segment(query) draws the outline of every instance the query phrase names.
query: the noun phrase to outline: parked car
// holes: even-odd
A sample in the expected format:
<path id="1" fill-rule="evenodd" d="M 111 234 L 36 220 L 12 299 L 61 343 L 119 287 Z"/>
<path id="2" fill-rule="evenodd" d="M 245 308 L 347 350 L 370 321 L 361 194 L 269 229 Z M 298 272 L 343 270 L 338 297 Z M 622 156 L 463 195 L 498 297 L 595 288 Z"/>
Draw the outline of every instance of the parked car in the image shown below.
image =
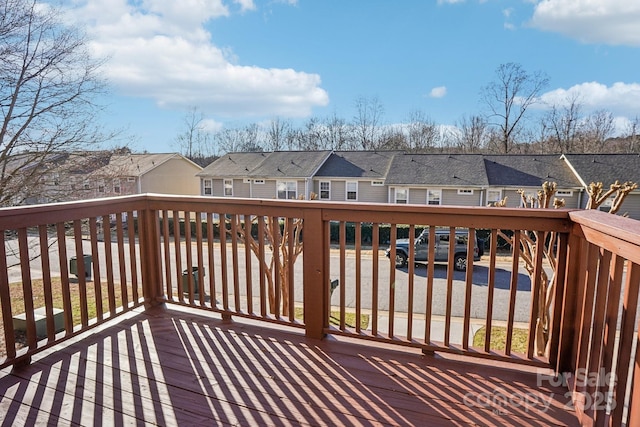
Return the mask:
<path id="1" fill-rule="evenodd" d="M 467 263 L 467 253 L 468 231 L 463 229 L 458 229 L 455 231 L 454 268 L 459 271 L 465 271 Z M 436 240 L 434 243 L 434 262 L 448 262 L 450 233 L 448 229 L 436 229 L 435 234 Z M 425 229 L 414 241 L 414 258 L 413 262 L 418 263 L 428 262 L 429 236 L 429 230 Z M 409 249 L 410 239 L 398 239 L 396 242 L 395 263 L 396 267 L 405 267 L 409 259 Z M 480 261 L 480 251 L 476 240 L 474 247 L 474 261 Z M 389 247 L 385 253 L 387 257 L 391 256 Z"/>

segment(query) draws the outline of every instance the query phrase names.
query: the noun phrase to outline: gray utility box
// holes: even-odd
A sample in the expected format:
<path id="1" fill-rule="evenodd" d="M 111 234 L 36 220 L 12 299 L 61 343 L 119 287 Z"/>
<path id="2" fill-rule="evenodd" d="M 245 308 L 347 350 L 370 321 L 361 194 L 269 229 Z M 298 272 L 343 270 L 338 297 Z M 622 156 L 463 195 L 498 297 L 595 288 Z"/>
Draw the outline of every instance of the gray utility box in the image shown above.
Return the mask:
<path id="1" fill-rule="evenodd" d="M 198 267 L 192 267 L 190 273 L 189 269 L 185 269 L 182 274 L 182 284 L 184 293 L 189 293 L 189 281 L 188 277 L 190 274 L 193 276 L 194 290 L 194 294 L 199 294 L 199 271 Z M 202 274 L 204 278 L 206 271 L 203 267 L 203 271 Z"/>
<path id="2" fill-rule="evenodd" d="M 85 275 L 85 280 L 91 280 L 92 274 L 92 255 L 83 255 L 83 259 Z M 78 272 L 77 257 L 70 257 L 69 264 L 69 272 L 77 277 L 78 277 Z"/>
<path id="3" fill-rule="evenodd" d="M 47 336 L 46 317 L 46 311 L 45 307 L 41 307 L 34 310 L 34 315 L 36 327 L 36 334 L 39 339 Z M 53 317 L 55 332 L 57 333 L 64 330 L 64 323 L 63 310 L 57 308 L 53 308 Z M 26 313 L 22 313 L 13 317 L 13 326 L 14 330 L 21 331 L 26 333 L 27 328 Z"/>

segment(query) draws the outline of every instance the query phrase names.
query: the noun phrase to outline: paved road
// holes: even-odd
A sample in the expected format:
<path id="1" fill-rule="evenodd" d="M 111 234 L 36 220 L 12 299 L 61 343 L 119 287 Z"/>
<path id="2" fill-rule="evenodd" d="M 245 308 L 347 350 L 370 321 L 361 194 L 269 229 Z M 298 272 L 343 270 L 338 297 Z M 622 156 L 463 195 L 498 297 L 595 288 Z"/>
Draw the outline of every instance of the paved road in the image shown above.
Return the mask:
<path id="1" fill-rule="evenodd" d="M 409 276 L 406 268 L 396 270 L 396 280 L 392 287 L 389 283 L 390 269 L 390 261 L 380 253 L 378 276 L 379 280 L 378 310 L 385 311 L 389 309 L 390 294 L 394 294 L 396 312 L 406 312 L 408 307 L 409 285 Z M 487 262 L 479 262 L 474 265 L 472 295 L 471 316 L 475 318 L 486 318 L 489 270 Z M 508 307 L 511 262 L 497 264 L 493 305 L 493 315 L 495 320 L 506 320 Z M 434 270 L 432 311 L 433 315 L 444 315 L 446 304 L 446 265 L 436 265 Z M 518 286 L 515 310 L 515 321 L 526 322 L 529 316 L 530 298 L 530 280 L 522 268 L 518 276 Z M 361 299 L 362 308 L 367 310 L 372 308 L 372 256 L 370 252 L 362 252 Z M 414 313 L 425 313 L 427 302 L 427 285 L 426 268 L 422 266 L 415 269 L 413 288 L 414 293 L 413 307 Z M 352 251 L 347 251 L 345 262 L 346 283 L 340 284 L 345 290 L 345 305 L 350 308 L 356 307 L 355 273 L 355 257 Z M 452 316 L 463 316 L 466 284 L 464 272 L 455 272 L 452 290 Z M 245 265 L 244 248 L 239 244 L 238 263 L 240 273 L 238 277 L 239 293 L 243 298 L 246 294 Z M 303 294 L 302 281 L 302 258 L 298 259 L 294 268 L 295 276 L 294 299 L 301 303 Z M 340 257 L 338 251 L 331 250 L 330 277 L 336 280 L 340 275 Z M 214 254 L 214 277 L 219 290 L 221 281 L 220 256 L 219 247 L 216 243 Z M 57 245 L 50 247 L 51 268 L 53 276 L 60 274 Z M 259 295 L 259 268 L 254 256 L 251 268 L 254 295 Z M 42 276 L 41 260 L 37 258 L 31 261 L 31 274 L 34 279 Z M 21 281 L 20 266 L 8 268 L 10 282 Z M 101 242 L 98 248 L 102 274 L 105 278 L 104 246 Z M 204 253 L 205 265 L 205 284 L 208 286 L 211 269 L 207 263 L 208 255 L 205 247 Z M 75 256 L 75 242 L 69 238 L 66 243 L 68 257 Z M 232 257 L 228 254 L 229 276 L 229 286 L 233 294 Z M 338 288 L 334 293 L 331 300 L 333 305 L 338 305 L 340 301 L 340 292 Z M 16 240 L 7 241 L 8 254 L 14 252 Z M 83 251 L 90 254 L 90 243 L 83 240 Z M 113 244 L 112 249 L 114 260 L 118 257 L 117 246 Z M 17 263 L 18 257 L 9 254 L 9 263 Z M 182 249 L 182 267 L 186 267 L 186 254 Z M 124 258 L 129 259 L 129 245 L 125 245 Z M 171 264 L 172 277 L 176 277 L 176 266 Z M 114 268 L 115 279 L 119 280 L 119 268 Z M 193 250 L 193 262 L 197 263 L 195 244 Z M 174 260 L 174 248 L 172 244 L 171 251 Z M 127 276 L 131 275 L 127 267 Z M 175 288 L 177 279 L 173 279 Z M 228 299 L 233 302 L 233 296 Z"/>

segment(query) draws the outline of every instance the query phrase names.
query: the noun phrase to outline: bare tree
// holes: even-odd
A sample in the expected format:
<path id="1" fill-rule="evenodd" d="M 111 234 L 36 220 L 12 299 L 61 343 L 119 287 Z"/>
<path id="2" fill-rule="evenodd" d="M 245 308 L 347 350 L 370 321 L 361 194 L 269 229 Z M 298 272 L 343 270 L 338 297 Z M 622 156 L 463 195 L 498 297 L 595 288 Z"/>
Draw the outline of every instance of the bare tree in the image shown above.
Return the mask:
<path id="1" fill-rule="evenodd" d="M 181 153 L 188 158 L 202 166 L 206 166 L 217 154 L 215 148 L 212 143 L 212 134 L 205 129 L 205 115 L 195 106 L 190 108 L 183 118 L 183 130 L 176 138 L 176 143 Z"/>
<path id="2" fill-rule="evenodd" d="M 614 120 L 612 113 L 604 110 L 598 110 L 587 117 L 585 121 L 582 134 L 583 146 L 583 151 L 597 153 L 606 151 L 606 142 L 612 135 L 615 129 Z"/>
<path id="3" fill-rule="evenodd" d="M 99 123 L 97 117 L 103 108 L 94 101 L 106 92 L 106 85 L 97 72 L 104 61 L 93 59 L 87 50 L 86 39 L 80 31 L 67 25 L 57 10 L 36 0 L 3 0 L 0 4 L 0 109 L 2 113 L 2 121 L 0 125 L 0 205 L 23 204 L 27 199 L 47 190 L 43 183 L 51 179 L 51 157 L 60 153 L 76 152 L 94 147 L 113 137 L 113 134 L 105 134 L 94 124 Z"/>
<path id="4" fill-rule="evenodd" d="M 549 79 L 539 71 L 531 74 L 524 70 L 520 64 L 514 63 L 506 63 L 499 66 L 496 71 L 497 80 L 490 83 L 481 90 L 481 100 L 489 108 L 488 119 L 489 123 L 499 129 L 500 137 L 499 146 L 500 152 L 507 154 L 512 151 L 517 136 L 523 125 L 523 119 L 529 107 L 537 101 L 540 93 L 548 85 Z"/>
<path id="5" fill-rule="evenodd" d="M 280 151 L 286 148 L 289 135 L 292 131 L 292 127 L 290 122 L 277 117 L 270 121 L 266 133 L 266 139 L 265 148 L 270 151 Z"/>
<path id="6" fill-rule="evenodd" d="M 567 153 L 571 153 L 576 151 L 578 142 L 580 138 L 581 126 L 581 105 L 578 100 L 578 96 L 569 97 L 564 106 L 553 105 L 549 111 L 542 119 L 543 127 L 549 132 L 549 141 L 552 151 Z"/>
<path id="7" fill-rule="evenodd" d="M 457 125 L 458 131 L 456 138 L 456 144 L 459 150 L 464 153 L 479 153 L 488 144 L 488 130 L 486 120 L 480 116 L 475 115 L 467 117 L 463 116 L 459 121 Z"/>
<path id="8" fill-rule="evenodd" d="M 636 153 L 640 151 L 640 118 L 636 117 L 635 119 L 628 124 L 625 134 L 625 138 L 627 142 L 623 152 L 632 153 Z"/>
<path id="9" fill-rule="evenodd" d="M 254 123 L 239 129 L 228 128 L 218 132 L 215 134 L 215 138 L 218 148 L 224 152 L 237 152 L 242 151 L 246 152 L 257 151 L 262 151 L 263 149 L 259 142 L 259 129 L 258 125 Z"/>
<path id="10" fill-rule="evenodd" d="M 440 132 L 439 128 L 434 121 L 423 112 L 418 110 L 415 110 L 410 113 L 408 122 L 406 126 L 407 134 L 407 140 L 408 148 L 413 152 L 420 153 L 429 152 L 437 145 L 440 138 Z"/>
<path id="11" fill-rule="evenodd" d="M 341 118 L 334 112 L 333 115 L 325 119 L 324 124 L 326 128 L 326 133 L 327 141 L 326 148 L 334 150 L 344 150 L 353 149 L 355 140 L 354 137 L 353 127 L 348 124 L 345 120 Z"/>
<path id="12" fill-rule="evenodd" d="M 377 148 L 378 140 L 377 136 L 382 120 L 384 109 L 377 97 L 370 98 L 360 97 L 355 101 L 356 110 L 356 114 L 353 120 L 355 134 L 360 146 L 359 149 L 369 150 Z"/>

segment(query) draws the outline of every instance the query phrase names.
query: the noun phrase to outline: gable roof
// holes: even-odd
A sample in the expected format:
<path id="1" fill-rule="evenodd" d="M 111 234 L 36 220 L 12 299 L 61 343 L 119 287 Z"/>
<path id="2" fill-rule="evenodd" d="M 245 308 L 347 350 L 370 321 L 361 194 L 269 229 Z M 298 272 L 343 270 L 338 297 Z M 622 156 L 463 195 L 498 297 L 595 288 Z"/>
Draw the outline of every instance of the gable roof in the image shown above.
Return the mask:
<path id="1" fill-rule="evenodd" d="M 108 164 L 99 171 L 101 173 L 115 174 L 121 176 L 141 176 L 158 167 L 169 160 L 176 158 L 180 158 L 193 165 L 195 168 L 202 169 L 201 167 L 178 153 L 155 153 L 151 154 L 148 153 L 144 154 L 123 154 L 125 155 L 116 154 L 112 155 Z"/>
<path id="2" fill-rule="evenodd" d="M 468 154 L 396 154 L 393 159 L 385 183 L 389 185 L 428 185 L 458 187 L 465 186 L 486 186 L 488 183 L 483 161 L 482 155 Z"/>
<path id="3" fill-rule="evenodd" d="M 214 161 L 197 174 L 197 176 L 206 177 L 246 177 L 266 159 L 271 153 L 265 152 L 232 152 L 224 155 Z"/>
<path id="4" fill-rule="evenodd" d="M 386 177 L 394 155 L 402 153 L 398 151 L 344 151 L 340 152 L 333 152 L 320 168 L 315 176 L 320 177 L 347 178 L 358 178 L 383 179 Z"/>
<path id="5" fill-rule="evenodd" d="M 592 182 L 601 182 L 606 186 L 612 184 L 617 180 L 621 182 L 630 181 L 635 182 L 640 184 L 640 155 L 634 154 L 566 154 L 562 156 L 578 177 L 582 185 L 586 187 Z"/>
<path id="6" fill-rule="evenodd" d="M 484 155 L 484 161 L 489 185 L 494 186 L 529 187 L 539 187 L 546 181 L 556 182 L 559 188 L 580 188 L 581 184 L 561 157 L 562 156 L 555 155 Z"/>
<path id="7" fill-rule="evenodd" d="M 257 167 L 250 171 L 249 176 L 257 178 L 305 178 L 312 177 L 322 165 L 331 152 L 327 151 L 278 151 L 270 153 Z"/>

